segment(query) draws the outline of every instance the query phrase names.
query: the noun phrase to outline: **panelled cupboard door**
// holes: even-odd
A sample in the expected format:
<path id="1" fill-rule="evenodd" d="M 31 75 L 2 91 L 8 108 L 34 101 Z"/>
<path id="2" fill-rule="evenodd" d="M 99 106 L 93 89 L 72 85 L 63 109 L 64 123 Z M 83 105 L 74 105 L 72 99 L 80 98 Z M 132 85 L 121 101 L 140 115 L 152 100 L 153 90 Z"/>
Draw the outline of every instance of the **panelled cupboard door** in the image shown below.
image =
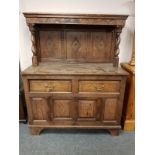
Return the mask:
<path id="1" fill-rule="evenodd" d="M 79 99 L 75 98 L 71 99 L 52 99 L 51 97 L 50 102 L 51 120 L 72 120 L 76 121 L 81 120 L 96 120 L 97 112 L 98 112 L 97 103 L 97 99 L 90 100 L 84 99 Z"/>
<path id="2" fill-rule="evenodd" d="M 31 97 L 30 101 L 32 112 L 33 123 L 34 122 L 41 122 L 45 121 L 60 120 L 64 120 L 73 119 L 75 115 L 74 112 L 73 107 L 74 101 L 71 99 L 52 99 L 52 97 L 45 97 L 47 98 L 41 97 Z"/>
<path id="3" fill-rule="evenodd" d="M 74 101 L 73 99 L 52 99 L 51 97 L 50 102 L 50 106 L 51 116 L 51 120 L 73 120 L 75 116 L 75 112 Z"/>
<path id="4" fill-rule="evenodd" d="M 75 121 L 82 120 L 90 120 L 94 121 L 98 119 L 100 119 L 101 114 L 100 111 L 101 101 L 100 103 L 98 99 L 87 99 L 79 98 L 65 99 L 61 99 L 53 98 L 51 97 L 49 101 L 50 109 L 50 115 L 51 120 L 57 121 L 58 120 L 71 120 Z"/>
<path id="5" fill-rule="evenodd" d="M 89 100 L 91 99 L 84 99 L 80 98 L 78 101 L 78 120 L 100 121 L 104 124 L 106 125 L 114 124 L 118 124 L 120 116 L 117 114 L 121 113 L 119 111 L 120 107 L 118 98 L 100 98 Z"/>
<path id="6" fill-rule="evenodd" d="M 97 98 L 93 99 L 83 98 L 61 99 L 59 99 L 51 97 L 43 98 L 45 97 L 32 97 L 31 99 L 31 103 L 33 119 L 34 123 L 36 120 L 37 122 L 48 121 L 70 120 L 77 121 L 99 121 L 105 124 L 117 124 L 119 119 L 117 114 L 119 109 L 118 100 L 118 98 Z"/>
<path id="7" fill-rule="evenodd" d="M 78 120 L 87 120 L 92 121 L 101 120 L 101 112 L 102 112 L 101 110 L 103 106 L 102 101 L 101 99 L 86 99 L 80 98 L 78 101 Z"/>

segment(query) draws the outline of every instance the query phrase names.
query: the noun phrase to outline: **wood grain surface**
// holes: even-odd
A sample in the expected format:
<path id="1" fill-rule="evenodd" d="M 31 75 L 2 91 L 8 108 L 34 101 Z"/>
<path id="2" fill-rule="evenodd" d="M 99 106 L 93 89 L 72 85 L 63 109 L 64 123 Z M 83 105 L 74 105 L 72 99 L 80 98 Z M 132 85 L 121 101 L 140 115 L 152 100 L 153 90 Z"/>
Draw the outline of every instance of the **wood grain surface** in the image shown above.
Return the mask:
<path id="1" fill-rule="evenodd" d="M 118 131 L 121 127 L 121 120 L 125 87 L 128 73 L 119 67 L 119 46 L 121 39 L 120 35 L 128 15 L 112 15 L 90 14 L 66 14 L 34 13 L 24 13 L 28 27 L 31 33 L 32 49 L 32 65 L 23 71 L 22 75 L 24 86 L 26 102 L 28 113 L 29 126 L 33 135 L 39 134 L 43 129 L 48 128 L 99 128 L 108 129 L 112 136 L 118 135 Z"/>

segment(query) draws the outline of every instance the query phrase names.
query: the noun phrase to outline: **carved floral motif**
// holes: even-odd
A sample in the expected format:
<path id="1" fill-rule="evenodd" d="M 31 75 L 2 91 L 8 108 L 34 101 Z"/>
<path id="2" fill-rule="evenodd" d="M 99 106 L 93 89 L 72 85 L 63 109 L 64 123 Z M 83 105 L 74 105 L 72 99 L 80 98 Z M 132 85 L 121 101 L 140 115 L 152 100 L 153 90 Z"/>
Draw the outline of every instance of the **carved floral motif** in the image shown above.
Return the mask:
<path id="1" fill-rule="evenodd" d="M 75 38 L 72 43 L 72 48 L 77 51 L 79 50 L 80 46 L 81 46 L 79 41 L 78 38 Z"/>

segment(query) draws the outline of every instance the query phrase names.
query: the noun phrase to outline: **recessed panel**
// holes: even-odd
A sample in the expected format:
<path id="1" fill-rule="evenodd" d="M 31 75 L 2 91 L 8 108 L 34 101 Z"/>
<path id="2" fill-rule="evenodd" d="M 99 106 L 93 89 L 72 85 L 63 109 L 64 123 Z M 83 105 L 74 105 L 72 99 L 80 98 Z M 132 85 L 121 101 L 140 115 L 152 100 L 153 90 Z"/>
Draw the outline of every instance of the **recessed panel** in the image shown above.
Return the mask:
<path id="1" fill-rule="evenodd" d="M 112 30 L 104 30 L 104 28 L 99 30 L 91 29 L 86 29 L 82 27 L 75 28 L 73 27 L 75 26 L 67 28 L 67 27 L 62 28 L 62 27 L 50 29 L 49 28 L 45 29 L 39 31 L 40 39 L 39 37 L 40 47 L 40 53 L 41 61 L 57 61 L 61 59 L 64 61 L 81 62 L 111 62 L 113 61 L 114 51 L 113 41 L 112 39 L 113 35 Z"/>
<path id="2" fill-rule="evenodd" d="M 40 44 L 41 58 L 49 58 L 60 59 L 65 57 L 64 54 L 64 49 L 62 49 L 63 42 L 62 37 L 62 32 L 60 31 L 40 31 Z"/>
<path id="3" fill-rule="evenodd" d="M 108 121 L 112 120 L 110 121 L 116 120 L 117 105 L 117 99 L 113 98 L 115 99 L 106 99 L 105 103 L 104 114 L 104 120 Z"/>
<path id="4" fill-rule="evenodd" d="M 86 100 L 79 100 L 79 106 L 78 104 L 79 108 L 78 107 L 79 111 L 78 109 L 79 114 L 79 118 L 95 118 L 96 114 L 96 101 Z"/>
<path id="5" fill-rule="evenodd" d="M 66 39 L 67 47 L 67 59 L 84 59 L 86 58 L 87 60 L 87 35 L 86 37 L 87 33 L 85 32 L 74 32 L 70 31 L 72 32 L 66 32 L 67 37 L 66 35 L 67 41 Z"/>
<path id="6" fill-rule="evenodd" d="M 112 33 L 108 32 L 104 31 L 106 32 L 92 32 L 91 35 L 91 39 L 90 41 L 92 49 L 90 48 L 89 54 L 89 58 L 94 59 L 100 60 L 104 61 L 103 60 L 107 61 L 112 59 L 111 54 L 111 45 L 112 37 Z"/>
<path id="7" fill-rule="evenodd" d="M 54 100 L 54 104 L 53 102 L 54 106 L 54 111 L 53 109 L 54 113 L 54 117 L 61 118 L 65 117 L 63 118 L 69 117 L 67 118 L 71 117 L 71 100 Z"/>
<path id="8" fill-rule="evenodd" d="M 48 120 L 49 118 L 49 109 L 48 104 L 46 99 L 42 98 L 32 98 L 31 101 L 32 110 L 33 116 L 33 120 Z"/>

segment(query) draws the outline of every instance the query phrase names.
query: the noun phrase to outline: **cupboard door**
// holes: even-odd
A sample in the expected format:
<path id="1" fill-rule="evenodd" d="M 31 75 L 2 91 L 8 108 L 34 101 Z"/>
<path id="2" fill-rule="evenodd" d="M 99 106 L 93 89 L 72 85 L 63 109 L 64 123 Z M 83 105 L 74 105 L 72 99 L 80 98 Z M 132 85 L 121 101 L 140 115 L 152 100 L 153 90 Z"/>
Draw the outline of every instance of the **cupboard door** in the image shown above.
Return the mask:
<path id="1" fill-rule="evenodd" d="M 39 122 L 48 121 L 59 121 L 59 120 L 63 121 L 67 120 L 78 121 L 99 121 L 103 123 L 106 125 L 118 124 L 120 119 L 120 106 L 118 98 L 100 98 L 92 99 L 88 98 L 64 99 L 50 97 L 46 98 L 42 97 L 34 97 L 32 98 L 31 99 L 31 103 L 32 111 L 33 121 L 41 121 Z"/>
<path id="2" fill-rule="evenodd" d="M 75 114 L 75 110 L 74 101 L 71 99 L 52 99 L 51 97 L 50 104 L 50 109 L 51 115 L 51 119 L 56 120 L 70 120 L 74 119 Z"/>
<path id="3" fill-rule="evenodd" d="M 33 121 L 48 121 L 49 119 L 49 113 L 50 115 L 49 110 L 48 99 L 40 97 L 35 97 L 31 98 L 31 103 L 32 111 Z"/>
<path id="4" fill-rule="evenodd" d="M 96 103 L 94 99 L 94 101 L 92 100 L 79 100 L 79 106 L 78 104 L 79 108 L 78 106 L 79 115 L 79 119 L 95 119 L 96 113 Z"/>
<path id="5" fill-rule="evenodd" d="M 78 102 L 78 120 L 90 120 L 94 121 L 102 119 L 101 118 L 101 111 L 102 113 L 101 109 L 103 104 L 102 105 L 102 100 L 100 99 L 79 99 Z"/>

